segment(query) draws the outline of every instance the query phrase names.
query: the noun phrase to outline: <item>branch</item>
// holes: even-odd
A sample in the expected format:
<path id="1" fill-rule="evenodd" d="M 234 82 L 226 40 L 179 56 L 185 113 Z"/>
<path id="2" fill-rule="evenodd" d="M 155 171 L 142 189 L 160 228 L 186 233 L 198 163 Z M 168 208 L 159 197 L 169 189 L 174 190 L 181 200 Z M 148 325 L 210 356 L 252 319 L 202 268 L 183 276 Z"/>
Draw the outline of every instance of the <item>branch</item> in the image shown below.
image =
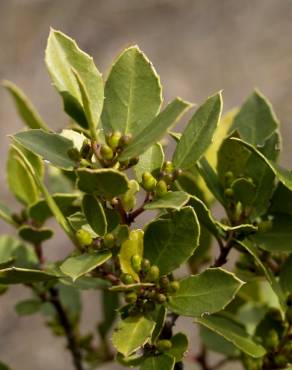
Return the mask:
<path id="1" fill-rule="evenodd" d="M 218 244 L 219 242 L 220 253 L 211 268 L 220 267 L 226 263 L 227 262 L 227 258 L 233 246 L 233 237 L 234 233 L 232 230 L 229 234 L 226 244 L 224 245 L 221 239 L 219 238 L 217 238 Z"/>

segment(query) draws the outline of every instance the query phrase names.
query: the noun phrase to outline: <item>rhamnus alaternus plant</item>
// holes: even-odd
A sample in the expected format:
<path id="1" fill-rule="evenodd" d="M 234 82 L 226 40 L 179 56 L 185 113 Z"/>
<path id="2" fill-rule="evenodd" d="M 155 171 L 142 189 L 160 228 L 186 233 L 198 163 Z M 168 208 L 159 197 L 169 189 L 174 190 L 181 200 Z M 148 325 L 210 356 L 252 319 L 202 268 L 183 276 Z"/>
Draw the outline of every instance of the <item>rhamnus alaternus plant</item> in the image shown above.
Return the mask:
<path id="1" fill-rule="evenodd" d="M 231 361 L 239 362 L 247 370 L 270 370 L 292 368 L 292 173 L 277 163 L 281 144 L 278 120 L 269 102 L 260 92 L 254 91 L 240 107 L 222 116 L 222 92 L 214 94 L 196 108 L 178 97 L 162 107 L 162 89 L 158 75 L 150 62 L 137 46 L 129 47 L 118 56 L 105 81 L 89 55 L 80 50 L 72 39 L 60 32 L 52 30 L 49 36 L 45 59 L 54 87 L 61 96 L 69 125 L 55 133 L 43 120 L 21 90 L 10 82 L 4 82 L 27 128 L 11 136 L 7 167 L 7 179 L 10 190 L 21 204 L 16 212 L 1 204 L 0 217 L 15 228 L 18 236 L 1 235 L 0 240 L 0 287 L 3 294 L 15 284 L 21 284 L 31 297 L 16 304 L 18 315 L 44 314 L 46 324 L 55 335 L 65 337 L 76 370 L 92 369 L 111 361 L 143 370 L 177 370 L 191 366 L 204 370 L 222 369 Z M 90 332 L 84 332 L 80 325 L 82 315 L 81 296 L 82 290 L 92 290 L 98 294 L 103 318 Z M 50 218 L 54 218 L 67 236 L 71 252 L 62 260 L 47 260 L 46 242 L 53 237 L 53 230 L 45 225 Z M 177 330 L 176 321 L 190 316 L 194 333 L 199 327 L 200 341 L 190 346 L 186 334 Z M 174 126 L 187 111 L 192 111 L 183 133 L 178 133 Z M 222 219 L 215 219 L 211 210 L 216 201 L 221 208 Z M 219 361 L 210 356 L 210 352 L 220 353 Z M 146 223 L 142 229 L 137 226 L 136 219 Z M 58 236 L 53 245 L 58 250 Z M 91 312 L 99 310 L 93 306 Z"/>

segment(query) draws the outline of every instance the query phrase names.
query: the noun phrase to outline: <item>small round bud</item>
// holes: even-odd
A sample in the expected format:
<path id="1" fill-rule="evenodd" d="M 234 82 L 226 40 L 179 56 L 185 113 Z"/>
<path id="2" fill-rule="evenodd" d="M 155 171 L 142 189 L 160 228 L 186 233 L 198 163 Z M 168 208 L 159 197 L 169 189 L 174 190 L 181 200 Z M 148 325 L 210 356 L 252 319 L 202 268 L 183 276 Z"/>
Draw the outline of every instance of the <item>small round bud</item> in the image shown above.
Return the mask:
<path id="1" fill-rule="evenodd" d="M 141 263 L 141 268 L 143 272 L 147 273 L 150 269 L 151 268 L 151 264 L 149 260 L 147 259 L 143 259 Z"/>
<path id="2" fill-rule="evenodd" d="M 131 191 L 127 191 L 121 198 L 122 205 L 125 211 L 128 212 L 132 210 L 135 206 L 137 201 L 136 202 L 136 198 Z"/>
<path id="3" fill-rule="evenodd" d="M 230 180 L 234 178 L 234 175 L 232 171 L 227 171 L 225 174 L 225 178 L 226 180 Z"/>
<path id="4" fill-rule="evenodd" d="M 170 281 L 169 289 L 170 293 L 176 293 L 178 290 L 180 286 L 180 285 L 179 281 L 172 281 L 171 283 Z"/>
<path id="5" fill-rule="evenodd" d="M 270 350 L 275 351 L 277 348 L 279 344 L 279 338 L 278 333 L 274 330 L 270 330 L 265 338 L 264 343 L 266 348 Z"/>
<path id="6" fill-rule="evenodd" d="M 90 233 L 87 231 L 83 229 L 79 229 L 76 233 L 76 237 L 80 245 L 81 246 L 83 247 L 91 245 L 93 239 Z"/>
<path id="7" fill-rule="evenodd" d="M 162 339 L 163 340 L 158 340 L 156 344 L 156 348 L 157 348 L 159 352 L 164 352 L 169 350 L 172 346 L 172 342 L 170 340 Z"/>
<path id="8" fill-rule="evenodd" d="M 115 236 L 113 234 L 109 233 L 105 235 L 103 241 L 104 241 L 104 245 L 108 248 L 112 248 L 115 244 Z"/>
<path id="9" fill-rule="evenodd" d="M 168 277 L 166 276 L 162 276 L 161 278 L 160 276 L 159 283 L 160 287 L 162 288 L 166 288 L 168 287 L 170 282 L 169 281 Z"/>
<path id="10" fill-rule="evenodd" d="M 100 149 L 100 153 L 103 158 L 107 160 L 111 160 L 114 156 L 113 150 L 109 146 L 105 144 L 106 145 L 102 145 Z"/>
<path id="11" fill-rule="evenodd" d="M 107 143 L 112 149 L 116 149 L 119 145 L 120 140 L 122 135 L 121 132 L 117 131 L 115 131 L 107 137 Z"/>
<path id="12" fill-rule="evenodd" d="M 139 273 L 141 269 L 141 265 L 142 259 L 140 255 L 136 254 L 137 255 L 133 255 L 131 259 L 131 263 L 133 270 L 137 273 Z"/>
<path id="13" fill-rule="evenodd" d="M 167 298 L 166 297 L 164 294 L 160 293 L 158 293 L 155 298 L 157 302 L 161 304 L 165 303 Z"/>
<path id="14" fill-rule="evenodd" d="M 281 354 L 277 354 L 274 358 L 274 361 L 276 365 L 277 366 L 281 368 L 285 367 L 286 366 L 288 361 L 285 355 Z"/>
<path id="15" fill-rule="evenodd" d="M 160 270 L 159 269 L 156 265 L 152 265 L 154 266 L 151 266 L 147 274 L 146 279 L 147 281 L 152 282 L 157 281 L 159 277 Z"/>
<path id="16" fill-rule="evenodd" d="M 128 145 L 129 145 L 130 141 L 131 143 L 132 138 L 132 134 L 124 134 L 126 135 L 122 135 L 119 142 L 119 147 L 124 147 Z"/>
<path id="17" fill-rule="evenodd" d="M 242 204 L 241 202 L 237 202 L 235 207 L 234 214 L 234 219 L 236 220 L 240 220 L 243 210 Z"/>
<path id="18" fill-rule="evenodd" d="M 175 179 L 179 177 L 183 174 L 183 170 L 179 168 L 176 168 L 173 173 Z"/>
<path id="19" fill-rule="evenodd" d="M 167 184 L 171 184 L 174 180 L 174 175 L 171 173 L 166 173 L 166 176 L 165 174 L 164 179 Z"/>
<path id="20" fill-rule="evenodd" d="M 77 162 L 78 161 L 81 159 L 81 155 L 78 149 L 76 148 L 70 148 L 67 152 L 69 158 L 72 160 Z"/>
<path id="21" fill-rule="evenodd" d="M 142 185 L 145 190 L 149 192 L 151 192 L 155 189 L 157 181 L 152 175 L 150 172 L 147 171 L 143 173 L 142 178 Z"/>
<path id="22" fill-rule="evenodd" d="M 232 188 L 226 188 L 224 193 L 226 197 L 230 198 L 234 196 L 234 192 Z"/>
<path id="23" fill-rule="evenodd" d="M 125 301 L 128 303 L 135 303 L 137 300 L 137 294 L 134 292 L 130 292 L 126 294 L 125 297 Z"/>
<path id="24" fill-rule="evenodd" d="M 135 282 L 133 276 L 131 274 L 125 273 L 121 275 L 121 278 L 120 278 L 123 283 L 127 285 L 133 284 Z"/>
<path id="25" fill-rule="evenodd" d="M 155 190 L 157 196 L 160 197 L 161 197 L 167 193 L 167 191 L 168 191 L 166 182 L 163 180 L 159 180 L 157 183 Z"/>
<path id="26" fill-rule="evenodd" d="M 173 173 L 174 169 L 173 163 L 170 161 L 166 161 L 164 164 L 163 168 L 164 170 L 167 174 L 172 173 Z"/>

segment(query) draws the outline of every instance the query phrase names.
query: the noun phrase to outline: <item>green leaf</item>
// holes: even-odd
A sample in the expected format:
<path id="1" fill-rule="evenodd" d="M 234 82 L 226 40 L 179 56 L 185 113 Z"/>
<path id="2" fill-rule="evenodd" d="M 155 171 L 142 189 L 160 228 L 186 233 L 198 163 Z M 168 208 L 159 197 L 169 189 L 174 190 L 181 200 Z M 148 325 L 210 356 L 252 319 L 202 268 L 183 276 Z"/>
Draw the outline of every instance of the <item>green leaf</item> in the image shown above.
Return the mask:
<path id="1" fill-rule="evenodd" d="M 105 214 L 103 207 L 101 203 L 95 196 L 87 194 L 85 194 L 83 198 L 82 205 L 84 214 L 88 222 L 88 223 L 96 234 L 100 236 L 104 236 L 107 231 L 107 222 Z"/>
<path id="2" fill-rule="evenodd" d="M 38 187 L 42 193 L 51 211 L 55 217 L 57 221 L 64 231 L 74 244 L 78 245 L 75 236 L 72 231 L 71 227 L 56 203 L 48 191 L 45 185 L 39 176 L 34 169 L 34 168 L 21 151 L 15 146 L 12 147 L 17 151 L 27 170 L 33 177 Z"/>
<path id="3" fill-rule="evenodd" d="M 164 160 L 164 154 L 162 146 L 158 143 L 156 143 L 153 145 L 140 156 L 138 164 L 134 167 L 134 170 L 137 181 L 140 182 L 142 181 L 142 174 L 147 171 L 148 172 L 152 173 L 153 175 L 157 175 L 162 167 Z"/>
<path id="4" fill-rule="evenodd" d="M 16 267 L 12 267 L 0 270 L 0 284 L 28 284 L 38 282 L 45 282 L 57 278 L 56 276 L 47 272 L 39 270 L 28 269 Z"/>
<path id="5" fill-rule="evenodd" d="M 96 234 L 88 223 L 83 213 L 79 212 L 76 212 L 68 217 L 67 219 L 69 223 L 73 230 L 78 231 L 79 229 L 83 229 L 89 232 L 93 238 L 95 238 L 99 235 Z"/>
<path id="6" fill-rule="evenodd" d="M 235 117 L 229 132 L 238 131 L 241 138 L 251 144 L 256 145 L 263 145 L 266 139 L 270 137 L 277 128 L 279 124 L 279 122 L 269 102 L 259 91 L 255 90 L 244 103 Z"/>
<path id="7" fill-rule="evenodd" d="M 9 151 L 8 159 L 7 164 L 7 179 L 10 191 L 14 194 L 17 199 L 26 205 L 30 205 L 39 199 L 39 192 L 35 182 L 31 175 L 26 169 L 17 152 L 11 147 Z"/>
<path id="8" fill-rule="evenodd" d="M 75 201 L 80 197 L 74 194 L 64 194 L 60 193 L 52 195 L 53 199 L 64 216 L 68 216 L 74 213 L 79 208 L 74 205 Z M 52 212 L 47 204 L 46 200 L 42 199 L 31 205 L 28 209 L 29 216 L 33 219 L 37 221 L 42 224 L 49 218 L 53 216 Z"/>
<path id="9" fill-rule="evenodd" d="M 261 248 L 269 252 L 277 253 L 280 252 L 292 252 L 292 216 L 288 215 L 275 214 L 272 221 L 272 226 L 266 231 L 260 231 L 255 234 L 251 237 L 252 241 L 258 245 Z"/>
<path id="10" fill-rule="evenodd" d="M 73 142 L 73 146 L 80 151 L 85 140 L 86 140 L 86 136 L 82 133 L 69 129 L 63 129 L 61 132 L 61 136 L 62 136 Z"/>
<path id="11" fill-rule="evenodd" d="M 44 122 L 35 108 L 21 89 L 16 86 L 16 85 L 9 81 L 3 81 L 3 85 L 9 92 L 14 100 L 19 115 L 23 121 L 29 128 L 34 129 L 42 129 L 46 131 L 50 131 L 49 130 L 45 122 Z"/>
<path id="12" fill-rule="evenodd" d="M 292 293 L 292 254 L 290 254 L 284 263 L 281 267 L 280 276 L 280 284 L 284 292 Z"/>
<path id="13" fill-rule="evenodd" d="M 160 305 L 155 308 L 155 310 L 152 315 L 154 322 L 155 320 L 155 326 L 154 330 L 152 334 L 151 341 L 153 343 L 157 342 L 156 341 L 159 337 L 164 326 L 167 314 L 167 310 L 166 309 L 163 305 Z"/>
<path id="14" fill-rule="evenodd" d="M 280 305 L 281 310 L 283 317 L 287 307 L 286 304 L 285 296 L 279 283 L 276 279 L 273 274 L 264 264 L 259 257 L 256 249 L 250 241 L 246 240 L 242 242 L 237 240 L 236 239 L 236 243 L 244 248 L 254 259 L 256 263 L 262 271 L 270 285 L 278 300 Z"/>
<path id="15" fill-rule="evenodd" d="M 66 275 L 71 277 L 73 281 L 84 275 L 88 273 L 97 267 L 101 265 L 109 259 L 111 258 L 112 254 L 108 252 L 103 252 L 85 253 L 80 255 L 67 258 L 60 266 L 60 270 Z"/>
<path id="16" fill-rule="evenodd" d="M 117 314 L 117 310 L 119 306 L 119 295 L 115 293 L 108 290 L 103 290 L 102 293 L 102 301 L 101 306 L 102 304 L 103 320 L 98 325 L 98 329 L 100 336 L 104 339 L 107 335 L 113 324 L 116 318 Z"/>
<path id="17" fill-rule="evenodd" d="M 15 309 L 18 315 L 23 316 L 29 315 L 33 314 L 37 312 L 41 309 L 42 302 L 38 301 L 40 300 L 32 299 L 27 299 L 29 300 L 24 300 L 19 302 L 15 307 Z"/>
<path id="18" fill-rule="evenodd" d="M 175 362 L 179 362 L 183 359 L 188 348 L 188 339 L 186 335 L 182 333 L 177 333 L 170 339 L 172 344 L 172 347 L 165 353 L 175 358 Z"/>
<path id="19" fill-rule="evenodd" d="M 290 190 L 281 183 L 279 183 L 273 194 L 271 201 L 271 206 L 269 210 L 270 213 L 277 213 L 286 214 L 292 216 L 292 191 Z"/>
<path id="20" fill-rule="evenodd" d="M 199 108 L 195 113 L 186 127 L 173 155 L 173 162 L 176 167 L 186 170 L 192 167 L 201 157 L 210 145 L 221 115 L 222 107 L 222 98 L 221 93 L 218 93 L 207 99 L 207 101 L 202 105 Z"/>
<path id="21" fill-rule="evenodd" d="M 82 98 L 82 93 L 75 76 L 73 70 L 77 72 L 86 90 L 90 106 L 90 117 L 92 125 L 96 128 L 98 124 L 103 106 L 104 93 L 102 77 L 95 65 L 92 58 L 87 54 L 78 48 L 76 42 L 67 36 L 60 32 L 52 29 L 49 36 L 46 52 L 46 63 L 53 82 L 63 99 L 65 111 L 77 122 L 82 126 L 86 128 L 90 122 L 85 118 L 86 114 L 88 119 L 88 109 L 84 105 L 84 101 Z"/>
<path id="22" fill-rule="evenodd" d="M 220 268 L 206 269 L 203 273 L 197 275 L 188 277 L 180 281 L 180 288 L 174 295 L 169 297 L 168 307 L 173 311 L 180 315 L 186 316 L 197 317 L 214 313 L 224 309 L 229 302 L 231 302 L 243 284 L 235 275 Z"/>
<path id="23" fill-rule="evenodd" d="M 70 159 L 68 155 L 68 150 L 73 149 L 73 142 L 61 135 L 53 133 L 49 133 L 39 129 L 29 130 L 15 134 L 13 137 L 14 140 L 22 145 L 27 149 L 40 156 L 44 159 L 48 161 L 53 165 L 67 170 L 72 169 L 76 166 L 76 162 Z"/>
<path id="24" fill-rule="evenodd" d="M 254 147 L 248 143 L 238 138 L 233 137 L 229 139 L 229 140 L 240 143 L 242 147 L 244 147 L 248 149 L 251 153 L 253 153 L 265 163 L 266 163 L 273 172 L 280 182 L 284 184 L 289 190 L 292 190 L 292 172 L 282 167 L 273 161 L 272 160 L 268 160 L 263 154 Z"/>
<path id="25" fill-rule="evenodd" d="M 24 240 L 34 244 L 38 244 L 43 242 L 51 238 L 52 238 L 54 233 L 52 229 L 46 228 L 36 228 L 32 226 L 28 225 L 24 225 L 18 229 L 18 233 L 20 237 Z"/>
<path id="26" fill-rule="evenodd" d="M 137 316 L 133 317 L 129 317 L 126 319 L 119 322 L 117 327 L 113 335 L 112 340 L 113 346 L 121 353 L 126 357 L 132 354 L 147 342 L 150 338 L 155 326 L 155 322 L 143 316 Z"/>
<path id="27" fill-rule="evenodd" d="M 7 267 L 12 264 L 18 267 L 33 268 L 37 266 L 38 262 L 37 256 L 32 248 L 27 246 L 22 242 L 14 237 L 9 235 L 0 235 L 0 266 L 3 267 L 8 261 L 8 266 Z M 11 264 L 9 262 L 13 262 Z"/>
<path id="28" fill-rule="evenodd" d="M 74 172 L 70 172 L 64 171 L 56 167 L 50 166 L 48 168 L 48 186 L 51 192 L 53 193 L 70 194 L 74 192 L 75 190 L 75 184 L 74 177 L 76 177 L 75 173 Z"/>
<path id="29" fill-rule="evenodd" d="M 144 209 L 150 210 L 153 209 L 172 209 L 179 210 L 187 203 L 189 199 L 189 195 L 185 192 L 181 191 L 174 191 L 172 192 L 167 192 L 166 194 L 159 198 L 155 198 L 149 203 L 144 206 Z"/>
<path id="30" fill-rule="evenodd" d="M 234 322 L 226 317 L 217 314 L 206 317 L 197 318 L 195 321 L 216 333 L 224 337 L 225 339 L 233 344 L 242 351 L 252 357 L 256 358 L 261 357 L 265 355 L 266 351 L 262 346 L 254 341 L 245 331 L 242 327 L 238 325 Z"/>
<path id="31" fill-rule="evenodd" d="M 175 363 L 175 359 L 169 355 L 163 354 L 162 355 L 154 356 L 146 358 L 145 360 L 140 367 L 140 370 L 173 370 L 174 368 Z"/>
<path id="32" fill-rule="evenodd" d="M 234 192 L 234 196 L 236 200 L 241 202 L 244 206 L 249 205 L 251 205 L 252 201 L 253 201 L 254 195 L 256 188 L 256 186 L 247 179 L 245 178 L 238 178 L 232 183 L 231 188 L 232 188 Z"/>
<path id="33" fill-rule="evenodd" d="M 131 274 L 135 280 L 139 282 L 141 280 L 140 279 L 137 273 L 133 270 L 132 266 L 131 261 L 132 256 L 137 255 L 143 256 L 143 231 L 141 230 L 132 230 L 129 235 L 129 239 L 123 242 L 120 249 L 119 258 L 120 263 L 121 267 L 121 270 L 125 273 Z"/>
<path id="34" fill-rule="evenodd" d="M 78 180 L 77 185 L 80 190 L 89 193 L 95 193 L 99 196 L 104 197 L 107 199 L 111 199 L 115 197 L 125 193 L 129 188 L 129 183 L 126 175 L 116 170 L 112 169 L 98 169 L 96 170 L 84 168 L 78 170 L 77 173 Z"/>
<path id="35" fill-rule="evenodd" d="M 105 132 L 111 132 L 116 130 L 120 131 L 124 134 L 130 133 L 136 136 L 140 132 L 151 122 L 158 112 L 162 101 L 162 95 L 160 81 L 158 76 L 151 63 L 137 46 L 132 46 L 121 53 L 113 65 L 105 85 L 105 98 L 104 109 L 102 115 L 102 121 Z"/>
<path id="36" fill-rule="evenodd" d="M 197 218 L 192 208 L 190 207 L 185 207 L 178 211 L 174 211 L 165 217 L 157 219 L 149 224 L 146 229 L 144 237 L 144 257 L 150 260 L 151 263 L 156 265 L 159 267 L 161 275 L 165 275 L 177 268 L 191 256 L 198 245 L 200 232 Z"/>
<path id="37" fill-rule="evenodd" d="M 179 120 L 186 110 L 190 108 L 190 104 L 178 98 L 177 98 L 167 105 L 165 109 L 161 112 L 146 126 L 136 135 L 131 142 L 122 152 L 119 157 L 120 160 L 127 160 L 131 158 L 135 157 L 143 153 L 155 143 L 162 139 L 167 130 Z"/>

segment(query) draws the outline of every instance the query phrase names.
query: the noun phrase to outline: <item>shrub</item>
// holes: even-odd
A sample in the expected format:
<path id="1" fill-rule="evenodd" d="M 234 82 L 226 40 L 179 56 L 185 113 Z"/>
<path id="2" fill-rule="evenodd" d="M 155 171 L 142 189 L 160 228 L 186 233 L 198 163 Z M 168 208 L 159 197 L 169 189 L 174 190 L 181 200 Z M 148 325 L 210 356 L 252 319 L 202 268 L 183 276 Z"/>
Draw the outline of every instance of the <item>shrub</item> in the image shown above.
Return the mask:
<path id="1" fill-rule="evenodd" d="M 46 316 L 46 324 L 55 335 L 65 337 L 76 370 L 91 369 L 114 360 L 126 366 L 149 370 L 183 369 L 185 361 L 194 362 L 204 370 L 214 370 L 231 361 L 239 361 L 248 370 L 288 369 L 292 361 L 292 255 L 292 174 L 277 163 L 281 143 L 278 120 L 269 102 L 260 92 L 254 91 L 239 109 L 229 112 L 222 118 L 222 97 L 220 92 L 210 97 L 196 109 L 182 133 L 174 131 L 174 124 L 193 106 L 177 97 L 162 109 L 162 89 L 158 75 L 147 57 L 135 46 L 122 51 L 114 63 L 105 84 L 91 57 L 79 49 L 74 41 L 60 32 L 51 30 L 46 51 L 46 62 L 53 84 L 62 97 L 65 111 L 70 118 L 67 128 L 57 133 L 50 129 L 20 89 L 10 82 L 3 83 L 14 99 L 19 113 L 27 128 L 12 136 L 7 165 L 8 186 L 21 205 L 20 211 L 14 212 L 1 204 L 0 217 L 17 229 L 18 238 L 3 234 L 0 238 L 0 284 L 3 295 L 13 284 L 20 284 L 31 293 L 31 298 L 18 302 L 15 308 L 18 315 L 30 315 L 41 312 Z M 99 291 L 103 319 L 90 333 L 80 331 L 81 305 L 81 292 L 87 289 Z M 52 216 L 70 240 L 73 249 L 65 259 L 50 262 L 44 256 L 45 242 L 53 237 L 53 230 L 45 224 Z M 177 332 L 174 325 L 179 317 L 191 317 L 200 330 L 201 345 L 187 356 L 189 338 L 182 332 Z M 215 219 L 211 211 L 215 201 L 221 206 L 223 219 Z M 220 353 L 223 359 L 211 366 L 208 351 Z M 167 143 L 175 147 L 170 161 L 165 155 Z M 147 223 L 142 229 L 137 228 L 136 219 L 143 220 L 142 213 Z M 226 267 L 230 254 L 234 254 L 227 271 Z M 218 247 L 213 252 L 211 248 L 213 240 Z"/>

